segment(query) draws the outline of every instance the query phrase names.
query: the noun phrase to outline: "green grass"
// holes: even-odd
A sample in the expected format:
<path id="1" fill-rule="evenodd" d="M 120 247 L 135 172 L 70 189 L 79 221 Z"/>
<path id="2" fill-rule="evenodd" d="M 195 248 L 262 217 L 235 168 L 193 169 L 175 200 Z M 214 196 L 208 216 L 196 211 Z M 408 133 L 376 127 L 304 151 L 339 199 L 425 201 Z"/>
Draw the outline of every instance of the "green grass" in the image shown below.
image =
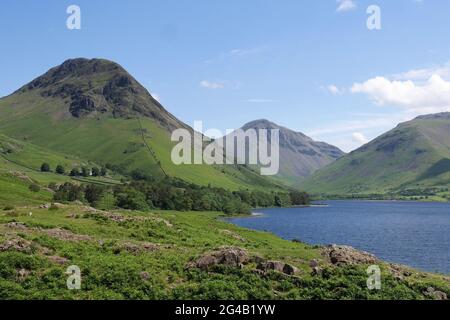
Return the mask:
<path id="1" fill-rule="evenodd" d="M 30 152 L 18 154 L 16 160 L 22 162 L 27 157 L 27 164 L 33 167 L 40 166 L 43 155 L 48 150 L 55 153 L 54 158 L 48 159 L 53 167 L 59 161 L 69 166 L 83 159 L 88 162 L 103 164 L 108 163 L 119 166 L 130 172 L 138 168 L 155 177 L 163 177 L 163 173 L 158 162 L 169 175 L 200 185 L 211 185 L 232 190 L 246 189 L 271 190 L 279 190 L 283 188 L 275 183 L 244 167 L 230 166 L 185 165 L 177 166 L 173 164 L 170 158 L 172 147 L 176 144 L 170 141 L 170 132 L 150 118 L 141 118 L 141 122 L 144 129 L 144 142 L 138 119 L 126 119 L 100 115 L 80 120 L 69 116 L 64 113 L 68 106 L 60 99 L 39 97 L 38 92 L 27 92 L 5 98 L 0 100 L 0 131 L 26 147 Z M 156 159 L 147 148 L 146 142 L 155 153 Z M 73 157 L 65 160 L 66 155 Z"/>
<path id="2" fill-rule="evenodd" d="M 449 187 L 450 183 L 450 174 L 448 162 L 450 158 L 450 145 L 448 137 L 449 120 L 416 120 L 401 125 L 371 142 L 365 146 L 345 156 L 334 163 L 318 171 L 301 185 L 307 191 L 313 194 L 332 195 L 356 195 L 361 196 L 373 194 L 398 194 L 409 189 Z"/>
<path id="3" fill-rule="evenodd" d="M 271 234 L 242 229 L 219 220 L 220 214 L 212 212 L 190 213 L 156 211 L 151 213 L 131 212 L 115 212 L 124 216 L 148 218 L 144 221 L 117 222 L 90 214 L 82 206 L 68 206 L 57 211 L 33 208 L 33 216 L 27 214 L 30 209 L 16 209 L 13 216 L 10 212 L 0 212 L 0 245 L 6 238 L 6 232 L 10 237 L 19 236 L 33 243 L 30 253 L 11 251 L 0 252 L 0 299 L 424 299 L 423 290 L 430 286 L 450 293 L 447 282 L 443 277 L 416 272 L 403 281 L 395 280 L 383 264 L 383 290 L 370 292 L 366 287 L 367 274 L 364 266 L 332 267 L 327 265 L 316 248 L 300 243 L 283 240 Z M 287 262 L 300 268 L 300 274 L 294 278 L 273 272 L 265 276 L 254 273 L 255 263 L 250 263 L 242 269 L 219 267 L 209 272 L 185 268 L 189 261 L 221 246 L 232 246 L 244 248 L 252 255 Z M 69 291 L 66 286 L 66 268 L 70 265 L 79 265 L 82 275 L 82 290 Z M 89 241 L 68 241 L 49 236 L 45 231 L 56 226 L 75 234 L 91 236 Z M 119 249 L 125 243 L 139 243 L 150 242 L 159 246 L 159 250 L 135 254 Z M 312 277 L 309 262 L 316 258 L 324 266 L 324 275 Z M 4 223 L 18 221 L 26 225 L 26 229 L 9 229 Z M 49 256 L 58 256 L 69 260 L 63 265 L 50 261 Z M 30 274 L 21 280 L 17 273 L 22 268 Z M 147 277 L 142 278 L 143 271 Z"/>
<path id="4" fill-rule="evenodd" d="M 52 197 L 52 193 L 49 191 L 42 188 L 39 192 L 33 192 L 28 189 L 31 184 L 27 179 L 23 180 L 12 174 L 0 173 L 0 210 L 5 206 L 19 206 L 31 204 L 42 204 L 43 202 L 50 201 Z"/>

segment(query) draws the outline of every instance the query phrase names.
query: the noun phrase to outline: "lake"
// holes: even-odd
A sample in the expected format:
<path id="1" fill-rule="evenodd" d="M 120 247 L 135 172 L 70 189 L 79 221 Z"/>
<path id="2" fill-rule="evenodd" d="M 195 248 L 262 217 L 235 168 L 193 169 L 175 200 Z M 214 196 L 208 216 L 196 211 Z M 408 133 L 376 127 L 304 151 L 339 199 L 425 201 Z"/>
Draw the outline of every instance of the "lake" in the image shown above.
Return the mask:
<path id="1" fill-rule="evenodd" d="M 268 231 L 288 240 L 297 239 L 310 244 L 335 244 L 348 245 L 374 254 L 385 261 L 403 264 L 426 271 L 450 274 L 450 203 L 431 203 L 380 201 L 325 201 L 326 206 L 316 206 L 301 208 L 278 208 L 254 210 L 255 217 L 232 218 L 227 220 L 237 225 L 255 230 Z"/>

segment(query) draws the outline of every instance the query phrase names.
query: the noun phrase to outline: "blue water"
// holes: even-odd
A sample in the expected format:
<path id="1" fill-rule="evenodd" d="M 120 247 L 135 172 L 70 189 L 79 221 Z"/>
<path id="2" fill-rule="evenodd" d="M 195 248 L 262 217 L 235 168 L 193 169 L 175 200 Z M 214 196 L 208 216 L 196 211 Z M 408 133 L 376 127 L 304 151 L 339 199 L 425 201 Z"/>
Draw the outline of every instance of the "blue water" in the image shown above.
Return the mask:
<path id="1" fill-rule="evenodd" d="M 263 214 L 259 216 L 229 219 L 229 221 L 240 226 L 256 230 L 268 231 L 289 240 L 297 239 L 310 244 L 334 244 L 349 245 L 361 250 L 367 251 L 386 261 L 407 265 L 427 271 L 450 274 L 450 204 L 442 203 L 437 203 L 354 201 L 326 201 L 327 206 L 319 206 L 303 208 L 279 208 L 255 210 L 254 214 Z"/>

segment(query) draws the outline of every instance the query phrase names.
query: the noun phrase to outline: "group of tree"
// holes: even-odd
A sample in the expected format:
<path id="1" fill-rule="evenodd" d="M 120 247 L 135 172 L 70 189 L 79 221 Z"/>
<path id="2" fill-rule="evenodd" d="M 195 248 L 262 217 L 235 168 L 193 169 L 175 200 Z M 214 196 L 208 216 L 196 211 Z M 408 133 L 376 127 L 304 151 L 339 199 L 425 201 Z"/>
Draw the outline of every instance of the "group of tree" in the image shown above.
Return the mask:
<path id="1" fill-rule="evenodd" d="M 80 176 L 86 177 L 91 176 L 97 177 L 100 176 L 106 176 L 107 174 L 107 168 L 104 166 L 100 168 L 96 167 L 89 168 L 85 166 L 84 166 L 80 168 L 74 168 L 70 171 L 69 175 L 73 177 Z M 64 166 L 59 164 L 55 169 L 55 173 L 62 175 L 66 174 L 66 170 Z M 40 168 L 41 172 L 51 172 L 51 168 L 49 163 L 43 163 Z"/>
<path id="2" fill-rule="evenodd" d="M 307 194 L 302 192 L 268 192 L 244 190 L 238 191 L 231 191 L 221 188 L 191 184 L 177 179 L 167 178 L 157 181 L 147 177 L 142 178 L 129 183 L 113 187 L 97 185 L 77 185 L 69 183 L 60 186 L 56 190 L 54 197 L 56 201 L 77 201 L 87 202 L 92 206 L 102 209 L 119 208 L 144 211 L 155 209 L 186 211 L 221 211 L 228 214 L 240 213 L 245 214 L 249 213 L 251 208 L 264 207 L 284 207 L 294 205 L 305 205 L 309 203 L 309 198 Z"/>

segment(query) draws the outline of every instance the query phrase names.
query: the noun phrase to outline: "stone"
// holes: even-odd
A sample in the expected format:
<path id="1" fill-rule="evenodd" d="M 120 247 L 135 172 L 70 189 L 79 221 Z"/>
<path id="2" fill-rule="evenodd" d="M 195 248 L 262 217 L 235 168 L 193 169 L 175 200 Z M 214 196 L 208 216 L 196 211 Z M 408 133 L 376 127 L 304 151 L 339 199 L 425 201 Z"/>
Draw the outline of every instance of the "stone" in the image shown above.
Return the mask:
<path id="1" fill-rule="evenodd" d="M 31 247 L 32 243 L 31 242 L 19 237 L 14 237 L 16 238 L 7 239 L 4 243 L 0 244 L 0 252 L 2 252 L 12 250 L 20 252 L 31 253 L 32 249 Z"/>
<path id="2" fill-rule="evenodd" d="M 435 300 L 448 300 L 447 294 L 445 292 L 439 291 L 432 287 L 428 287 L 426 291 L 422 293 L 424 293 L 424 295 L 434 299 Z"/>
<path id="3" fill-rule="evenodd" d="M 242 267 L 243 264 L 248 263 L 250 259 L 246 250 L 241 248 L 233 247 L 223 247 L 218 250 L 204 255 L 194 261 L 188 263 L 187 268 L 197 268 L 206 271 L 212 268 L 212 267 L 220 265 L 232 267 Z"/>
<path id="4" fill-rule="evenodd" d="M 266 261 L 268 262 L 263 262 L 258 265 L 257 269 L 265 272 L 274 271 L 275 271 L 289 275 L 294 275 L 299 272 L 298 268 L 295 267 L 289 264 L 278 261 Z"/>
<path id="5" fill-rule="evenodd" d="M 357 250 L 349 246 L 345 246 L 331 245 L 322 249 L 322 254 L 334 265 L 347 265 L 370 264 L 375 264 L 380 261 L 373 255 L 369 253 L 362 251 Z"/>

